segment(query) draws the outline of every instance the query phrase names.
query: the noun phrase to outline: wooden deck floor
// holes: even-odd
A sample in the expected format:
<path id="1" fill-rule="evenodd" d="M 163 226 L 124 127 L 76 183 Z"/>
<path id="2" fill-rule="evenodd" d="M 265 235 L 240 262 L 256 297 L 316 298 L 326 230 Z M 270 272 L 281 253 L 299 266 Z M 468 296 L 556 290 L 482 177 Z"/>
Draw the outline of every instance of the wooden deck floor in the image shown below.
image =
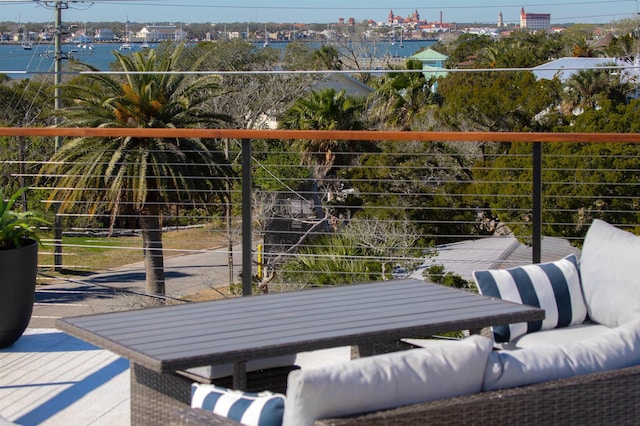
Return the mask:
<path id="1" fill-rule="evenodd" d="M 20 425 L 79 425 L 108 426 L 129 424 L 129 362 L 124 359 L 54 329 L 28 329 L 21 339 L 10 348 L 0 350 L 0 417 Z"/>
<path id="2" fill-rule="evenodd" d="M 130 411 L 129 364 L 127 360 L 54 329 L 29 328 L 16 344 L 9 348 L 0 350 L 0 426 L 5 426 L 2 419 L 24 426 L 40 425 L 49 426 L 126 426 L 130 424 Z M 350 348 L 344 347 L 298 354 L 295 363 L 305 368 L 347 361 L 350 356 Z"/>

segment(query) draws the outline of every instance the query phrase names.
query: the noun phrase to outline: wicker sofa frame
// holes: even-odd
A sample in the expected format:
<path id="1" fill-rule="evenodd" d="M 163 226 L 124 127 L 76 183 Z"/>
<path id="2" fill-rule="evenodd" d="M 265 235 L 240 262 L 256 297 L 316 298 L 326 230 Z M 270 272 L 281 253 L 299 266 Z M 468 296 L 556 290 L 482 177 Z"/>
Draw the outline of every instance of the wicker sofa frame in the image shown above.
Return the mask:
<path id="1" fill-rule="evenodd" d="M 640 416 L 640 365 L 627 368 L 550 381 L 532 385 L 440 400 L 355 416 L 315 421 L 315 426 L 386 425 L 414 425 L 418 424 L 447 425 L 466 425 L 481 424 L 504 425 L 556 425 L 579 424 L 602 425 L 636 425 Z M 238 426 L 238 423 L 202 410 L 187 408 L 172 413 L 170 425 L 217 425 Z"/>

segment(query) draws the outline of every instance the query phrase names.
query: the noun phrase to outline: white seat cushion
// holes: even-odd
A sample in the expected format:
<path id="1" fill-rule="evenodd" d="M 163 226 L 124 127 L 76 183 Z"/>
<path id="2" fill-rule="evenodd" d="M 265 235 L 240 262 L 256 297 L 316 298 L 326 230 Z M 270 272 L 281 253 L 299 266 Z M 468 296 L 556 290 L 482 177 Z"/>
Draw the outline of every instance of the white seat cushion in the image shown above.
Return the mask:
<path id="1" fill-rule="evenodd" d="M 484 380 L 483 390 L 487 391 L 528 385 L 541 382 L 598 372 L 623 368 L 640 364 L 640 321 L 635 321 L 610 330 L 602 334 L 576 342 L 569 343 L 562 345 L 548 345 L 516 350 L 506 350 L 494 351 L 489 357 Z"/>
<path id="2" fill-rule="evenodd" d="M 493 345 L 492 340 L 479 336 L 474 336 L 458 341 L 445 341 L 425 349 L 416 349 L 357 359 L 343 363 L 294 371 L 289 374 L 283 426 L 310 426 L 318 419 L 380 410 L 449 397 L 476 393 L 481 390 L 485 367 Z"/>
<path id="3" fill-rule="evenodd" d="M 580 263 L 580 268 L 584 295 L 590 318 L 594 321 L 610 327 L 615 327 L 640 317 L 640 238 L 628 232 L 619 229 L 603 221 L 595 219 L 589 229 L 585 238 Z"/>
<path id="4" fill-rule="evenodd" d="M 496 348 L 510 350 L 527 348 L 548 345 L 562 345 L 573 342 L 578 342 L 608 332 L 611 328 L 595 323 L 589 322 L 583 324 L 575 325 L 570 327 L 547 330 L 540 331 L 523 335 L 510 342 L 496 344 Z"/>

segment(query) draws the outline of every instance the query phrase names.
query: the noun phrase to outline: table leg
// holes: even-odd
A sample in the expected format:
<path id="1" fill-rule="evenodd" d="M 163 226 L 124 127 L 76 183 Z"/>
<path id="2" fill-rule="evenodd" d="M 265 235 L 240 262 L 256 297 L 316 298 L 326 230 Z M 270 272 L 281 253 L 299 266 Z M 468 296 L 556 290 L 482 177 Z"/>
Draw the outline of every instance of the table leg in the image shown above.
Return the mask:
<path id="1" fill-rule="evenodd" d="M 239 390 L 247 390 L 247 383 L 246 362 L 244 361 L 234 361 L 233 366 L 233 388 Z"/>

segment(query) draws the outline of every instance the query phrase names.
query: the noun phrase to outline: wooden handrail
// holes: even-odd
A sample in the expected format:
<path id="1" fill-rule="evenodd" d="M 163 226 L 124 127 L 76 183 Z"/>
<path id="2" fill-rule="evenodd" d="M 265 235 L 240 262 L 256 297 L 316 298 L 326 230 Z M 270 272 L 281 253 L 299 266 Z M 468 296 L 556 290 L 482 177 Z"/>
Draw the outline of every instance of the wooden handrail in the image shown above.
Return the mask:
<path id="1" fill-rule="evenodd" d="M 475 141 L 498 142 L 613 142 L 640 143 L 640 133 L 565 133 L 555 132 L 551 133 L 535 132 L 413 132 L 391 131 L 358 131 L 282 130 L 213 129 L 132 128 L 75 128 L 53 127 L 0 127 L 0 136 L 77 137 L 121 137 L 125 136 L 140 137 L 195 138 L 215 139 L 220 138 L 243 139 L 269 139 L 292 140 L 298 139 L 317 140 L 329 139 L 334 140 L 401 141 Z"/>

